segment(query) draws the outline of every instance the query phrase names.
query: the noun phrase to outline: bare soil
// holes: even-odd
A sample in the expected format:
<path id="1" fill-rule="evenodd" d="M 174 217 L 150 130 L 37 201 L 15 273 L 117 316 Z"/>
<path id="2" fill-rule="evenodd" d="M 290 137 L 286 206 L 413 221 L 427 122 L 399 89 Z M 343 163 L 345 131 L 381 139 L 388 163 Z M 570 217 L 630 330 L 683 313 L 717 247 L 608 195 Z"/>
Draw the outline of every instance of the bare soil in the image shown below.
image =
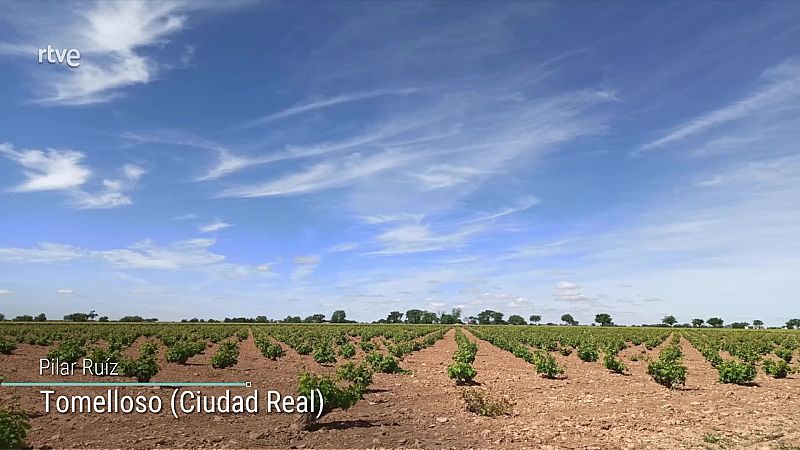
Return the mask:
<path id="1" fill-rule="evenodd" d="M 659 386 L 646 373 L 647 361 L 629 361 L 630 354 L 643 352 L 644 347 L 631 347 L 620 354 L 629 369 L 627 375 L 612 375 L 600 363 L 584 363 L 574 353 L 568 357 L 553 353 L 566 370 L 566 379 L 546 380 L 536 374 L 533 366 L 505 351 L 480 340 L 475 366 L 477 386 L 457 386 L 445 373 L 456 347 L 453 330 L 435 345 L 406 356 L 401 365 L 412 374 L 376 374 L 370 390 L 354 408 L 328 414 L 310 431 L 298 431 L 292 426 L 297 415 L 280 413 L 249 415 L 219 414 L 182 416 L 176 420 L 166 410 L 159 415 L 119 414 L 71 415 L 45 412 L 40 388 L 1 388 L 0 396 L 5 402 L 16 396 L 21 406 L 32 416 L 29 443 L 35 448 L 474 448 L 576 448 L 587 449 L 648 448 L 658 449 L 693 448 L 800 448 L 800 380 L 796 375 L 784 380 L 775 380 L 760 374 L 755 387 L 719 385 L 716 372 L 688 342 L 681 342 L 689 371 L 686 389 L 672 391 Z M 296 393 L 298 376 L 302 371 L 333 372 L 335 367 L 322 367 L 309 356 L 300 356 L 284 345 L 287 355 L 275 362 L 261 356 L 251 338 L 242 343 L 238 366 L 227 369 L 213 369 L 209 363 L 216 346 L 193 358 L 184 366 L 166 363 L 160 353 L 161 372 L 151 381 L 249 381 L 263 395 L 269 389 L 288 395 Z M 0 375 L 14 381 L 53 381 L 52 375 L 38 376 L 38 360 L 47 354 L 46 348 L 21 344 L 13 355 L 0 355 Z M 483 417 L 467 412 L 461 394 L 464 389 L 481 389 L 495 397 L 504 397 L 514 403 L 512 416 Z M 172 389 L 118 388 L 122 394 L 157 393 L 167 405 Z M 95 388 L 55 388 L 58 395 L 93 394 Z M 76 375 L 62 381 L 102 381 L 106 379 Z M 224 388 L 202 389 L 206 394 L 223 393 Z M 235 393 L 252 393 L 252 389 L 232 388 Z M 659 349 L 644 352 L 655 359 Z"/>

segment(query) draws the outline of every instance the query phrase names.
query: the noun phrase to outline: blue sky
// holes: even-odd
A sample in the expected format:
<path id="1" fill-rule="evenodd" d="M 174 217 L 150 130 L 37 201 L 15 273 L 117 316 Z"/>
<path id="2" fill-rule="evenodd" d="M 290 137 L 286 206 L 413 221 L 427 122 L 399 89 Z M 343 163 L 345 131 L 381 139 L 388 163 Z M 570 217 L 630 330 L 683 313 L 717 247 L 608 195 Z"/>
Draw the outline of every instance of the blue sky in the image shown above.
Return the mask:
<path id="1" fill-rule="evenodd" d="M 131 313 L 168 319 L 266 315 L 273 318 L 345 309 L 351 319 L 376 320 L 392 310 L 463 308 L 466 316 L 487 308 L 556 322 L 567 311 L 586 324 L 599 312 L 609 312 L 618 323 L 653 322 L 670 313 L 682 321 L 719 315 L 730 321 L 761 319 L 777 325 L 796 315 L 800 281 L 800 26 L 800 4 L 789 2 L 684 3 L 674 2 L 484 2 L 469 3 L 351 2 L 122 2 L 5 2 L 0 7 L 0 311 L 8 316 L 46 311 L 51 317 L 93 309 L 111 318 Z M 80 68 L 36 63 L 37 48 L 48 46 L 81 50 Z"/>

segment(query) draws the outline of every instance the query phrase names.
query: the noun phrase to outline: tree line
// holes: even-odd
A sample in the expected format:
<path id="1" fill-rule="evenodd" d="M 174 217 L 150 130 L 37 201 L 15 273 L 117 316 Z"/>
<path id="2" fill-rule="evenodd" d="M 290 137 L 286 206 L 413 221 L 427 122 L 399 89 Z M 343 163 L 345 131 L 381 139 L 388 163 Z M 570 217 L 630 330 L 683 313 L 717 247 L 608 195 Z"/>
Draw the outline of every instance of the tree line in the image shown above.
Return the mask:
<path id="1" fill-rule="evenodd" d="M 373 322 L 384 324 L 461 324 L 486 325 L 536 325 L 541 323 L 542 315 L 530 315 L 527 320 L 523 316 L 514 314 L 505 319 L 504 313 L 487 309 L 474 316 L 462 318 L 462 309 L 455 308 L 448 312 L 434 312 L 418 309 L 410 309 L 405 312 L 391 311 L 386 317 Z M 321 313 L 309 315 L 304 318 L 297 316 L 288 316 L 283 319 L 270 319 L 263 314 L 254 318 L 242 317 L 227 317 L 221 320 L 211 318 L 207 319 L 194 318 L 181 320 L 182 323 L 357 323 L 347 319 L 345 310 L 337 310 L 332 313 L 330 320 L 326 320 L 326 315 Z M 706 319 L 696 318 L 687 323 L 679 324 L 674 315 L 666 315 L 660 323 L 640 325 L 645 327 L 718 328 L 726 327 L 743 329 L 749 327 L 759 329 L 765 328 L 764 321 L 756 319 L 751 322 L 732 322 L 726 326 L 724 320 L 718 317 Z M 63 321 L 70 322 L 111 322 L 108 316 L 100 316 L 93 310 L 87 313 L 77 312 L 63 316 Z M 611 315 L 607 313 L 598 313 L 590 325 L 609 326 L 616 326 Z M 9 320 L 17 322 L 48 322 L 45 312 L 36 316 L 20 315 Z M 158 322 L 158 318 L 144 318 L 138 315 L 120 317 L 116 322 Z M 561 315 L 561 324 L 569 326 L 581 325 L 570 313 Z M 800 329 L 800 318 L 787 321 L 784 328 L 793 329 Z M 5 321 L 5 316 L 0 312 L 0 321 Z M 560 324 L 549 322 L 545 325 L 555 326 Z"/>

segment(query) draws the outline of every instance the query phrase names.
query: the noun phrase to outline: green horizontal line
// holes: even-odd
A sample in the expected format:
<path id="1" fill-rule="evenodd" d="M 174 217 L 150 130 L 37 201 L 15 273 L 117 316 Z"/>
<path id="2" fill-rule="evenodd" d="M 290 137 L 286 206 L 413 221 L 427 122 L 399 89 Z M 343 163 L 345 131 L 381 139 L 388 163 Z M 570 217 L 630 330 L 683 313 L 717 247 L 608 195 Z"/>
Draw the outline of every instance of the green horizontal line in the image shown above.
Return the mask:
<path id="1" fill-rule="evenodd" d="M 3 381 L 0 386 L 17 387 L 145 387 L 149 386 L 170 387 L 249 387 L 249 383 L 245 382 L 9 382 Z"/>

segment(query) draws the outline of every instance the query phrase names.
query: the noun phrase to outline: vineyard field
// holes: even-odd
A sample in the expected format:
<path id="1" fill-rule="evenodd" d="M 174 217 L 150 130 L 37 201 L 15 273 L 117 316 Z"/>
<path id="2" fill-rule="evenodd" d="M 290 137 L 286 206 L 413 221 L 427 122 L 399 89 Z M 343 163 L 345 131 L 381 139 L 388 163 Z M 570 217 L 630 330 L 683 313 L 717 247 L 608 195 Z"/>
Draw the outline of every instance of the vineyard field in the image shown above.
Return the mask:
<path id="1" fill-rule="evenodd" d="M 795 448 L 800 446 L 800 332 L 789 330 L 682 329 L 629 327 L 465 326 L 386 324 L 130 324 L 4 323 L 0 325 L 0 378 L 6 382 L 106 381 L 175 382 L 250 382 L 249 388 L 202 388 L 205 394 L 275 390 L 284 395 L 303 395 L 303 389 L 324 379 L 336 381 L 329 409 L 319 420 L 304 424 L 298 414 L 260 412 L 256 414 L 188 414 L 176 419 L 169 414 L 45 414 L 40 387 L 3 386 L 0 390 L 1 402 L 17 404 L 29 417 L 28 443 L 35 448 L 96 448 L 101 441 L 104 447 L 143 448 L 399 447 L 412 448 Z M 39 374 L 40 360 L 80 361 L 84 358 L 119 362 L 120 376 Z M 173 391 L 169 386 L 119 387 L 123 395 L 157 395 L 167 404 Z M 85 395 L 105 388 L 53 387 L 59 395 Z"/>

